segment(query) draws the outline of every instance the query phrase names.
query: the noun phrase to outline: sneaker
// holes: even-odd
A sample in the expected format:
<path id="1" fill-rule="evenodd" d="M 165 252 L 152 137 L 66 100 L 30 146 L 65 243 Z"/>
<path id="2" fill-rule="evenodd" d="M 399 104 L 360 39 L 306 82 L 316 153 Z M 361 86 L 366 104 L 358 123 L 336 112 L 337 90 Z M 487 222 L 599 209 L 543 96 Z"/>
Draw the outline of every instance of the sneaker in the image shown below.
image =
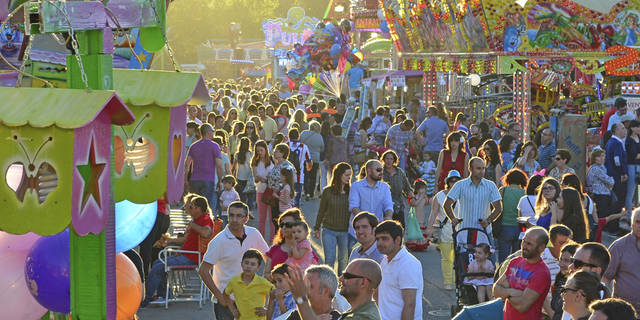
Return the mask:
<path id="1" fill-rule="evenodd" d="M 166 299 L 163 297 L 158 297 L 158 298 L 150 302 L 149 303 L 149 304 L 158 305 L 164 305 L 166 303 Z"/>

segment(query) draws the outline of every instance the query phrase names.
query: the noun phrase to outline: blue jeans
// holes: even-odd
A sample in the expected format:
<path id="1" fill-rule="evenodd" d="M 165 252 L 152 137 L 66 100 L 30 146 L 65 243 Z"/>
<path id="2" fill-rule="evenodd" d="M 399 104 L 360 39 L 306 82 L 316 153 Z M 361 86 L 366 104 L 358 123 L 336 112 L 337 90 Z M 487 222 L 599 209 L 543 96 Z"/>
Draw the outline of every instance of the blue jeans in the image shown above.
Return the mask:
<path id="1" fill-rule="evenodd" d="M 164 268 L 164 264 L 160 260 L 156 260 L 153 264 L 151 269 L 149 272 L 146 283 L 146 295 L 145 302 L 148 303 L 156 294 L 160 285 L 166 283 L 166 274 Z M 167 265 L 171 266 L 180 265 L 195 265 L 196 263 L 189 259 L 184 255 L 180 254 L 175 256 L 169 256 L 166 261 Z M 165 293 L 159 291 L 157 294 L 161 296 Z"/>
<path id="2" fill-rule="evenodd" d="M 336 244 L 338 251 L 338 274 L 341 274 L 346 266 L 348 252 L 349 236 L 348 232 L 337 232 L 323 227 L 322 232 L 322 240 L 325 262 L 329 267 L 333 269 L 336 258 Z"/>
<path id="3" fill-rule="evenodd" d="M 303 184 L 301 183 L 295 183 L 294 185 L 296 194 L 295 197 L 294 206 L 299 208 L 300 206 L 300 201 L 302 193 Z"/>
<path id="4" fill-rule="evenodd" d="M 518 250 L 519 234 L 520 232 L 518 226 L 511 226 L 503 225 L 499 236 L 497 240 L 498 256 L 498 260 L 500 264 L 512 253 Z"/>
<path id="5" fill-rule="evenodd" d="M 634 194 L 636 191 L 637 184 L 636 181 L 636 177 L 640 176 L 640 165 L 627 165 L 628 177 L 627 183 L 627 187 L 625 201 L 625 206 L 628 214 L 632 213 L 633 201 Z"/>
<path id="6" fill-rule="evenodd" d="M 211 181 L 197 180 L 191 180 L 190 183 L 192 192 L 202 196 L 206 198 L 208 202 L 210 208 L 215 212 L 217 205 L 218 200 L 217 193 L 215 189 L 215 182 Z"/>

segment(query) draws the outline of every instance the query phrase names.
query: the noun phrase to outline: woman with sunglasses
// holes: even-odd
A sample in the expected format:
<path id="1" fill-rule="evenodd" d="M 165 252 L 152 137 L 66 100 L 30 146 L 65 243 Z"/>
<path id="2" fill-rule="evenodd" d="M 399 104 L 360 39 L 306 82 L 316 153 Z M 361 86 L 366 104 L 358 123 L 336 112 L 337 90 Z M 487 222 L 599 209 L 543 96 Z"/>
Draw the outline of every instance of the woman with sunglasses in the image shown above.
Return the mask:
<path id="1" fill-rule="evenodd" d="M 600 277 L 591 271 L 579 271 L 570 276 L 565 284 L 560 291 L 563 303 L 563 310 L 570 315 L 575 320 L 587 320 L 591 314 L 588 307 L 593 301 L 603 299 L 607 294 L 604 286 L 600 281 Z"/>
<path id="2" fill-rule="evenodd" d="M 541 186 L 538 191 L 535 207 L 536 211 L 536 225 L 540 226 L 548 230 L 554 215 L 559 216 L 559 209 L 556 201 L 560 195 L 561 187 L 558 181 L 551 177 L 547 177 L 542 181 Z"/>
<path id="3" fill-rule="evenodd" d="M 572 173 L 576 173 L 574 169 L 568 166 L 571 159 L 571 154 L 569 150 L 563 149 L 558 149 L 555 156 L 552 159 L 554 165 L 554 168 L 550 170 L 549 175 L 559 181 L 561 180 L 563 175 Z"/>
<path id="4" fill-rule="evenodd" d="M 252 117 L 245 125 L 244 132 L 239 135 L 240 138 L 245 137 L 249 138 L 252 144 L 255 144 L 260 138 L 260 136 L 259 136 L 254 118 L 259 122 L 259 118 L 255 117 Z"/>
<path id="5" fill-rule="evenodd" d="M 292 227 L 295 222 L 302 221 L 306 221 L 300 209 L 296 208 L 291 208 L 282 213 L 277 219 L 278 229 L 275 234 L 271 248 L 265 253 L 266 257 L 265 266 L 265 277 L 269 278 L 272 267 L 285 262 L 288 257 L 288 252 L 291 252 L 292 246 L 297 245 L 293 237 Z"/>

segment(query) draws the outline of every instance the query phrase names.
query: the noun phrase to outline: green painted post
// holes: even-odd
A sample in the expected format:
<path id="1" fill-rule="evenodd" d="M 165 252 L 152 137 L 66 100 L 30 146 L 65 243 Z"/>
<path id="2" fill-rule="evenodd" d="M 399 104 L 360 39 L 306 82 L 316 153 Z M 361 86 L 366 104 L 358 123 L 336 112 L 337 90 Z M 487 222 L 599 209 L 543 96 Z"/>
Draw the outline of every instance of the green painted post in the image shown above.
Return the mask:
<path id="1" fill-rule="evenodd" d="M 74 320 L 83 319 L 115 319 L 116 310 L 108 310 L 107 299 L 116 299 L 115 280 L 115 216 L 113 200 L 111 200 L 109 221 L 103 232 L 97 235 L 91 234 L 80 236 L 74 232 L 70 232 L 71 315 Z M 76 33 L 78 45 L 78 49 L 89 88 L 93 90 L 113 90 L 112 55 L 103 53 L 103 30 L 90 30 Z M 75 55 L 68 55 L 67 60 L 67 84 L 69 88 L 85 89 L 81 69 Z M 113 275 L 114 283 L 108 284 L 109 275 Z M 113 191 L 110 198 L 113 199 Z"/>

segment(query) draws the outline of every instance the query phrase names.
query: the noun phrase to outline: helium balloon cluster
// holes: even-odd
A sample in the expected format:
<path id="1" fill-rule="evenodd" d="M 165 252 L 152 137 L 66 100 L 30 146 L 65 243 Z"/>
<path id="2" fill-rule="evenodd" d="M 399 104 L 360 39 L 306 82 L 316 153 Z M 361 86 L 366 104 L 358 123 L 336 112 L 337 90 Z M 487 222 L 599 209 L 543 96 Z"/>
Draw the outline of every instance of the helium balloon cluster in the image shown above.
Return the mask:
<path id="1" fill-rule="evenodd" d="M 297 82 L 303 78 L 309 73 L 317 74 L 323 71 L 330 71 L 337 70 L 341 73 L 348 69 L 348 65 L 356 63 L 362 60 L 362 54 L 355 49 L 351 49 L 351 39 L 349 34 L 352 29 L 352 22 L 344 18 L 337 24 L 330 22 L 325 23 L 321 22 L 317 24 L 312 34 L 305 40 L 303 44 L 297 43 L 294 45 L 294 49 L 288 52 L 288 56 L 292 61 L 286 76 Z"/>

